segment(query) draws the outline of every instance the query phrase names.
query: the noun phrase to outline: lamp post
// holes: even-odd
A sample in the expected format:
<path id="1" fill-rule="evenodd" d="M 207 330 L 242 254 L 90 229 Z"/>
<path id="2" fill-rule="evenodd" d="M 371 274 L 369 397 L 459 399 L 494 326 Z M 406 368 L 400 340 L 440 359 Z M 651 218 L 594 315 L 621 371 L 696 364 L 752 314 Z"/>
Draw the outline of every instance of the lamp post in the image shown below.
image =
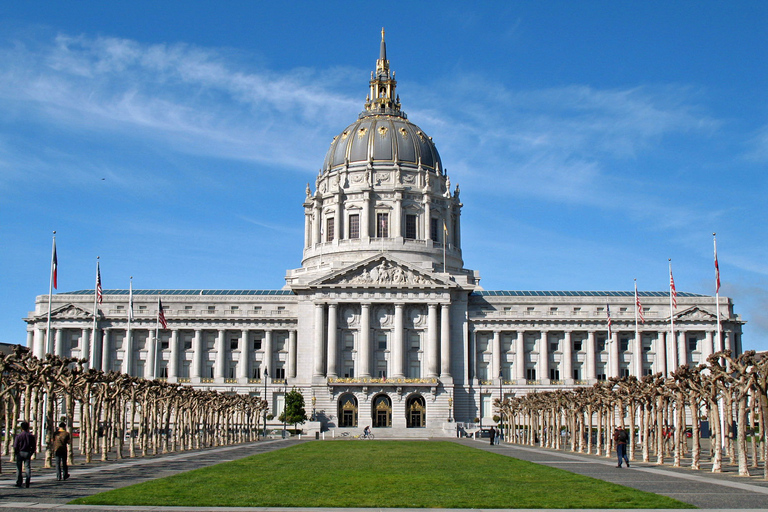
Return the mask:
<path id="1" fill-rule="evenodd" d="M 499 422 L 498 426 L 503 432 L 503 416 L 502 412 L 503 392 L 502 388 L 503 380 L 503 371 L 500 367 L 499 376 L 499 390 L 500 394 L 499 403 Z"/>
<path id="2" fill-rule="evenodd" d="M 264 400 L 267 401 L 267 387 L 268 371 L 265 367 L 264 374 Z M 267 413 L 269 408 L 268 404 L 264 411 L 264 440 L 267 436 Z"/>
<path id="3" fill-rule="evenodd" d="M 479 380 L 479 422 L 480 420 L 479 427 L 480 431 L 482 431 L 483 408 L 482 386 L 482 380 Z"/>
<path id="4" fill-rule="evenodd" d="M 286 435 L 286 415 L 287 403 L 286 386 L 284 382 L 283 395 L 283 411 L 282 415 L 283 417 L 283 425 L 282 438 L 285 439 Z"/>

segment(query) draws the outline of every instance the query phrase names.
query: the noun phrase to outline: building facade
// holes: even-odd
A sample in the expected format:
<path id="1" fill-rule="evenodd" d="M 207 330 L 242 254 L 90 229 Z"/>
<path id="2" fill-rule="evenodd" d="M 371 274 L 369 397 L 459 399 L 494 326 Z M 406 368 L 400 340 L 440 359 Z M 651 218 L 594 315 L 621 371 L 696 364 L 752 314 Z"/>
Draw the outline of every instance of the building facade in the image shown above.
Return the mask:
<path id="1" fill-rule="evenodd" d="M 133 290 L 105 290 L 94 319 L 94 289 L 57 294 L 51 298 L 51 328 L 48 334 L 48 295 L 39 296 L 27 319 L 29 348 L 41 358 L 46 353 L 85 358 L 91 367 L 229 392 L 265 395 L 273 412 L 280 413 L 285 392 L 295 387 L 303 392 L 312 415 L 324 429 L 375 427 L 380 435 L 455 435 L 456 422 L 493 421 L 493 399 L 517 394 L 587 385 L 615 376 L 667 373 L 681 364 L 697 364 L 718 349 L 741 351 L 741 320 L 729 299 L 679 292 L 673 309 L 667 292 L 640 292 L 644 323 L 636 324 L 636 302 L 633 292 L 561 292 L 487 291 L 479 286 L 479 273 L 464 267 L 461 245 L 461 203 L 459 186 L 452 187 L 433 141 L 402 112 L 382 33 L 380 53 L 361 115 L 332 141 L 314 186 L 306 185 L 304 245 L 301 268 L 287 270 L 285 287 L 280 290 Z M 157 329 L 158 299 L 162 299 L 168 329 Z"/>

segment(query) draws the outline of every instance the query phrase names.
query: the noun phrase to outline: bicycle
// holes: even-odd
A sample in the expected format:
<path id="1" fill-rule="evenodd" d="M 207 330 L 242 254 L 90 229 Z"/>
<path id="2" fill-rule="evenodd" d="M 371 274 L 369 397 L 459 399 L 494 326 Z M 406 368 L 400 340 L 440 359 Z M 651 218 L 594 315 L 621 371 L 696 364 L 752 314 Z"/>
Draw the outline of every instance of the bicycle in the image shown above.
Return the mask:
<path id="1" fill-rule="evenodd" d="M 373 440 L 375 437 L 373 433 L 370 433 L 366 434 L 364 433 L 359 436 L 359 439 L 364 440 Z"/>

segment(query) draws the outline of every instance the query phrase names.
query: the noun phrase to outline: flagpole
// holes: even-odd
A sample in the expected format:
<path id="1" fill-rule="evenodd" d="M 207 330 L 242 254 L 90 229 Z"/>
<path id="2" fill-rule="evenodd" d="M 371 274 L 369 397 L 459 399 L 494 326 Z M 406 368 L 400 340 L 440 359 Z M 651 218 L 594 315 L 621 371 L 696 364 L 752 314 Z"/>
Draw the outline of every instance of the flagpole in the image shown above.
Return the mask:
<path id="1" fill-rule="evenodd" d="M 721 350 L 723 346 L 721 336 L 721 318 L 719 304 L 720 275 L 719 270 L 719 265 L 717 255 L 716 233 L 713 232 L 714 253 L 716 274 L 716 301 L 717 325 L 717 351 Z"/>
<path id="2" fill-rule="evenodd" d="M 96 335 L 98 323 L 97 324 L 98 302 L 98 298 L 99 294 L 98 289 L 100 286 L 100 281 L 99 256 L 97 256 L 97 261 L 96 278 L 94 290 L 93 324 L 91 338 L 89 341 L 89 358 L 88 364 L 90 368 L 93 368 L 95 359 Z"/>
<path id="3" fill-rule="evenodd" d="M 52 297 L 52 293 L 54 281 L 54 276 L 57 271 L 56 266 L 57 268 L 56 243 L 56 231 L 53 231 L 53 239 L 51 263 L 48 300 L 48 308 L 47 323 L 46 338 L 44 350 L 40 351 L 40 357 L 44 358 L 46 353 L 51 352 L 51 317 Z"/>
<path id="4" fill-rule="evenodd" d="M 670 289 L 669 293 L 670 307 L 670 331 L 671 343 L 673 343 L 673 348 L 675 356 L 675 366 L 677 366 L 678 356 L 678 352 L 677 341 L 675 337 L 674 322 L 674 309 L 676 308 L 675 299 L 673 299 L 673 293 L 677 294 L 674 285 L 673 276 L 671 268 L 671 258 L 669 258 L 669 265 L 670 283 L 669 287 Z M 674 369 L 667 368 L 667 372 Z M 666 350 L 670 350 L 668 346 Z"/>
<path id="5" fill-rule="evenodd" d="M 635 361 L 636 378 L 641 379 L 642 377 L 642 360 L 641 362 L 642 349 L 639 334 L 639 322 L 638 318 L 640 304 L 638 296 L 636 277 L 634 281 L 635 309 L 635 354 L 637 357 L 637 361 Z"/>
<path id="6" fill-rule="evenodd" d="M 158 340 L 159 336 L 160 316 L 162 306 L 160 297 L 158 295 L 158 303 L 156 323 L 155 337 L 153 345 L 152 371 L 152 379 L 157 378 L 156 372 L 157 370 L 157 364 Z"/>

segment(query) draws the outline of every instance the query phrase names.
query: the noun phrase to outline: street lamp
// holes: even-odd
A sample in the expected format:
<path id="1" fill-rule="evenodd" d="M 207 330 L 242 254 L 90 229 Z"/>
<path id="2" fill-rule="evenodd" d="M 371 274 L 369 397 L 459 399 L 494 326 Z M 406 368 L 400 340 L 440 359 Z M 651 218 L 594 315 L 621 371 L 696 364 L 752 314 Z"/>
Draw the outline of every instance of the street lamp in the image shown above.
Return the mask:
<path id="1" fill-rule="evenodd" d="M 268 370 L 269 369 L 265 368 L 264 373 L 264 400 L 267 401 L 267 386 Z M 267 436 L 267 412 L 269 408 L 268 404 L 264 411 L 264 440 Z"/>
<path id="2" fill-rule="evenodd" d="M 503 371 L 500 367 L 499 376 L 499 390 L 500 394 L 499 403 L 499 423 L 498 425 L 501 431 L 503 428 L 503 417 L 502 412 L 503 392 L 502 388 L 503 380 Z"/>
<path id="3" fill-rule="evenodd" d="M 480 420 L 479 428 L 482 433 L 483 406 L 482 387 L 482 380 L 479 380 L 479 422 Z"/>
<path id="4" fill-rule="evenodd" d="M 286 389 L 286 385 L 284 382 L 283 395 L 283 410 L 282 414 L 283 418 L 283 427 L 282 438 L 285 439 L 286 435 L 286 418 L 287 400 Z"/>

